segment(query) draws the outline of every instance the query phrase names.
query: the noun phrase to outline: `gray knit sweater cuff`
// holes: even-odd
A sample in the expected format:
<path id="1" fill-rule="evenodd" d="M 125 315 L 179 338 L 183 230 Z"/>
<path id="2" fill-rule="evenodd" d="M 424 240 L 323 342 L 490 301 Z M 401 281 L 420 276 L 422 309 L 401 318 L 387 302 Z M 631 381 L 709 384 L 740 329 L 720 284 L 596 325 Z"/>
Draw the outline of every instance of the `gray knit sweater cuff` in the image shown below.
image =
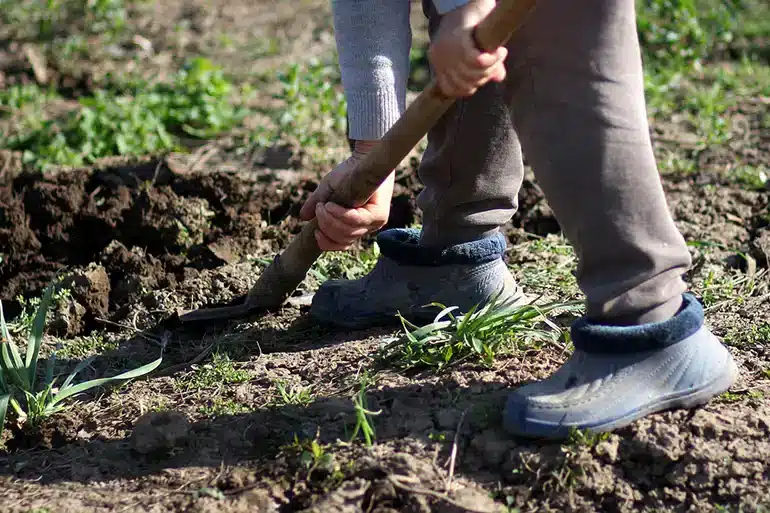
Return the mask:
<path id="1" fill-rule="evenodd" d="M 404 109 L 404 94 L 397 92 L 396 88 L 387 88 L 379 91 L 372 91 L 348 92 L 346 96 L 348 104 L 348 136 L 355 140 L 379 140 L 399 118 Z"/>
<path id="2" fill-rule="evenodd" d="M 405 1 L 393 2 L 378 0 L 333 0 L 332 3 L 341 77 L 348 106 L 348 137 L 357 140 L 379 140 L 397 120 L 405 109 L 406 91 L 410 68 L 409 55 L 411 44 L 410 13 L 410 3 Z"/>

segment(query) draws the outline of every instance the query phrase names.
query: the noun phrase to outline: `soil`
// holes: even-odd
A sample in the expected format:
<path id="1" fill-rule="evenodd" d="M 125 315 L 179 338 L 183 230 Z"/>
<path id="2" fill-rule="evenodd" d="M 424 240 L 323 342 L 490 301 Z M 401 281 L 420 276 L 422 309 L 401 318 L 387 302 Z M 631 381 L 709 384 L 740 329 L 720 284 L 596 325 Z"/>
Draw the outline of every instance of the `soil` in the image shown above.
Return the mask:
<path id="1" fill-rule="evenodd" d="M 50 317 L 43 357 L 57 345 L 100 343 L 85 352 L 96 357 L 78 380 L 112 375 L 164 355 L 163 365 L 148 378 L 81 396 L 78 403 L 33 428 L 10 415 L 0 460 L 4 513 L 42 512 L 426 512 L 501 511 L 502 505 L 528 512 L 570 511 L 651 512 L 767 511 L 770 506 L 770 274 L 770 190 L 751 190 L 726 178 L 722 170 L 729 161 L 770 162 L 767 138 L 758 121 L 763 112 L 750 102 L 735 110 L 738 143 L 701 152 L 698 174 L 663 176 L 664 189 L 678 227 L 692 245 L 694 267 L 686 278 L 698 295 L 714 297 L 707 309 L 707 324 L 725 340 L 741 368 L 741 377 L 729 393 L 696 410 L 658 413 L 605 437 L 556 444 L 508 438 L 499 428 L 500 410 L 511 387 L 550 375 L 569 355 L 559 344 L 502 355 L 489 367 L 469 362 L 443 373 L 406 373 L 380 367 L 367 398 L 376 432 L 375 444 L 349 443 L 357 418 L 351 399 L 358 391 L 358 377 L 380 346 L 399 332 L 395 327 L 342 333 L 313 323 L 299 302 L 241 322 L 185 328 L 174 322 L 174 312 L 233 299 L 254 284 L 266 260 L 281 250 L 300 229 L 299 208 L 318 183 L 319 171 L 308 167 L 297 149 L 283 148 L 258 161 L 192 163 L 179 155 L 110 160 L 89 168 L 39 174 L 20 170 L 18 155 L 0 154 L 0 298 L 8 320 L 22 312 L 17 297 L 35 298 L 58 272 L 69 292 Z M 237 58 L 211 42 L 230 27 L 235 40 L 249 42 L 249 33 L 284 35 L 290 51 L 301 53 L 310 40 L 329 45 L 324 7 L 283 10 L 268 20 L 265 4 L 250 11 L 242 1 L 205 9 L 195 2 L 162 2 L 144 23 L 156 46 L 182 52 L 209 48 L 214 56 Z M 528 171 L 519 197 L 520 209 L 504 231 L 512 245 L 561 232 L 534 176 Z M 415 199 L 421 188 L 413 160 L 400 169 L 388 227 L 402 227 L 421 222 Z M 309 387 L 316 398 L 309 404 L 284 404 L 275 388 L 278 380 L 290 387 Z M 82 356 L 59 357 L 56 370 L 66 374 Z M 174 41 L 167 28 L 185 18 L 192 21 Z M 508 261 L 515 268 L 540 256 L 518 252 Z M 313 460 L 310 440 L 319 441 L 325 454 Z M 659 126 L 655 130 L 687 138 L 678 127 Z M 299 28 L 313 19 L 313 37 Z M 296 294 L 312 292 L 314 284 L 307 281 Z M 670 149 L 671 142 L 657 141 L 655 150 Z"/>

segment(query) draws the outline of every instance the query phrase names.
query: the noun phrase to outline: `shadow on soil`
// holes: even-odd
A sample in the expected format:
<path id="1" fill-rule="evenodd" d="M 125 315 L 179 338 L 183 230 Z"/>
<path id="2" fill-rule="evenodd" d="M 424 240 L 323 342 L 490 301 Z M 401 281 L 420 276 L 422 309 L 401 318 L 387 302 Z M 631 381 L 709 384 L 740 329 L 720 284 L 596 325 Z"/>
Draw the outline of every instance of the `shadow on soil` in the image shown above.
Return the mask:
<path id="1" fill-rule="evenodd" d="M 50 450 L 38 449 L 22 450 L 0 457 L 0 474 L 47 484 L 63 481 L 89 482 L 155 475 L 167 469 L 231 466 L 250 462 L 249 466 L 260 467 L 259 461 L 274 465 L 295 439 L 331 443 L 350 440 L 355 426 L 355 410 L 350 396 L 321 397 L 306 407 L 292 405 L 262 408 L 249 413 L 220 416 L 191 424 L 176 418 L 163 418 L 157 427 L 158 433 L 142 432 L 144 441 L 174 433 L 186 433 L 168 450 L 149 450 L 155 445 L 138 442 L 137 431 L 121 440 L 60 440 L 61 445 Z M 429 446 L 439 439 L 446 454 L 459 427 L 463 436 L 492 430 L 504 437 L 497 427 L 507 390 L 481 383 L 465 387 L 452 382 L 445 382 L 438 386 L 414 385 L 371 390 L 366 394 L 370 410 L 381 412 L 373 419 L 377 443 L 383 443 L 408 438 Z"/>

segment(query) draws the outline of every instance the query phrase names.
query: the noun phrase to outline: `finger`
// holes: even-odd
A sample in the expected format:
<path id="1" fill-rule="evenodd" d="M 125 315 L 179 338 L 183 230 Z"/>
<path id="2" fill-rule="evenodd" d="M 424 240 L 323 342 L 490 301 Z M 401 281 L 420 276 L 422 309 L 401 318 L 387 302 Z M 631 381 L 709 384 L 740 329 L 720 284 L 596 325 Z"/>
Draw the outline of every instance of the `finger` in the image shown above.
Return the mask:
<path id="1" fill-rule="evenodd" d="M 352 227 L 340 221 L 333 216 L 329 214 L 324 205 L 320 204 L 316 212 L 320 228 L 325 236 L 334 242 L 340 244 L 351 244 L 364 235 L 369 231 L 366 227 Z"/>
<path id="2" fill-rule="evenodd" d="M 456 72 L 450 71 L 439 76 L 437 80 L 442 91 L 446 95 L 450 97 L 460 97 L 472 94 L 468 89 L 462 85 L 464 81 L 456 79 Z"/>
<path id="3" fill-rule="evenodd" d="M 470 58 L 459 63 L 458 69 L 462 70 L 464 75 L 473 76 L 482 76 L 487 75 L 497 66 L 504 63 L 507 56 L 507 48 L 501 46 L 493 53 L 482 53 L 476 52 L 476 54 Z"/>
<path id="4" fill-rule="evenodd" d="M 478 89 L 490 81 L 500 82 L 504 80 L 506 75 L 506 69 L 503 59 L 489 68 L 482 70 L 475 69 L 461 66 L 457 68 L 455 82 L 458 88 L 467 92 L 474 89 Z"/>
<path id="5" fill-rule="evenodd" d="M 341 222 L 352 227 L 369 227 L 375 220 L 372 212 L 366 207 L 347 209 L 337 204 L 329 202 L 324 205 L 326 211 L 332 216 Z"/>
<path id="6" fill-rule="evenodd" d="M 351 244 L 346 245 L 337 243 L 333 241 L 324 235 L 320 230 L 316 230 L 314 233 L 315 238 L 318 244 L 319 249 L 326 251 L 344 251 L 350 249 Z"/>
<path id="7" fill-rule="evenodd" d="M 503 63 L 501 63 L 495 67 L 492 75 L 489 79 L 498 82 L 502 82 L 507 77 L 507 72 L 506 68 Z"/>
<path id="8" fill-rule="evenodd" d="M 475 80 L 469 80 L 462 76 L 459 70 L 454 70 L 451 74 L 451 81 L 456 92 L 456 95 L 461 97 L 473 95 L 477 90 L 479 86 L 478 83 L 481 81 Z"/>
<path id="9" fill-rule="evenodd" d="M 478 52 L 477 54 L 472 56 L 472 58 L 465 61 L 468 65 L 474 69 L 483 70 L 488 68 L 494 65 L 498 61 L 498 57 L 496 53 Z"/>

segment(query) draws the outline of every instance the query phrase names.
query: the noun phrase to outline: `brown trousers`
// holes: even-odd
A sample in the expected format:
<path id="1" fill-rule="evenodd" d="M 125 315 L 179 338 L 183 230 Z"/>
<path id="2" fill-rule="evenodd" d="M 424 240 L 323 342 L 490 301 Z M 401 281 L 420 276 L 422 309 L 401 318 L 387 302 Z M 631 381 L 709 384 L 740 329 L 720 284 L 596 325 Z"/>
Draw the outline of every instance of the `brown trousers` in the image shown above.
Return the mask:
<path id="1" fill-rule="evenodd" d="M 469 241 L 494 233 L 514 215 L 523 175 L 522 148 L 548 201 L 578 257 L 578 284 L 586 295 L 588 317 L 620 324 L 661 321 L 677 312 L 686 287 L 681 277 L 691 264 L 689 252 L 669 213 L 651 145 L 644 98 L 642 65 L 636 25 L 634 0 L 540 0 L 526 22 L 510 41 L 506 82 L 483 86 L 474 96 L 458 101 L 428 135 L 428 147 L 418 172 L 425 187 L 417 201 L 424 215 L 421 245 L 443 245 Z M 440 20 L 430 0 L 422 1 L 432 36 Z"/>

